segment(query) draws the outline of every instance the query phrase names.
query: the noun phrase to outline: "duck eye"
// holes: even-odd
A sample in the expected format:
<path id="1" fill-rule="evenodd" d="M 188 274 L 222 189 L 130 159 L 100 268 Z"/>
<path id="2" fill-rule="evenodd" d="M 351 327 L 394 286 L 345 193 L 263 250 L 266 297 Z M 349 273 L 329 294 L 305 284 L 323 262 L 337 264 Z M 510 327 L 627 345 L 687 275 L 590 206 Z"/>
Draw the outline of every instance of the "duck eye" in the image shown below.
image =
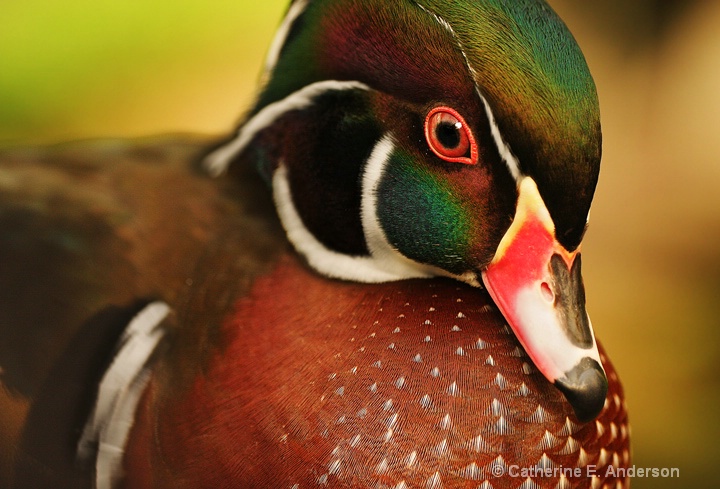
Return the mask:
<path id="1" fill-rule="evenodd" d="M 425 120 L 424 132 L 429 147 L 436 155 L 446 161 L 468 164 L 476 164 L 478 160 L 477 144 L 469 127 L 461 115 L 453 109 L 448 107 L 436 107 L 429 112 Z"/>

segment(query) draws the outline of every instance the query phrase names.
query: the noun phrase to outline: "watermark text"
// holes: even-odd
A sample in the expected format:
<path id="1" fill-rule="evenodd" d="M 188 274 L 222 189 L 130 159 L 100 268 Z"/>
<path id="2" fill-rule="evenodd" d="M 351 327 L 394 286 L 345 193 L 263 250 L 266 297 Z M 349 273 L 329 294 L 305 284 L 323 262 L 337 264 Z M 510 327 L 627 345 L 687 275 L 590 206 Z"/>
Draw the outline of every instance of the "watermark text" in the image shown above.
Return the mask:
<path id="1" fill-rule="evenodd" d="M 596 476 L 604 478 L 615 478 L 619 479 L 630 478 L 680 478 L 680 468 L 662 467 L 639 467 L 634 465 L 627 467 L 615 467 L 611 465 L 600 467 L 589 465 L 581 468 L 575 467 L 541 467 L 537 466 L 523 467 L 516 465 L 503 466 L 498 464 L 491 468 L 492 475 L 496 477 L 508 476 L 514 478 L 556 478 L 562 476 L 570 478 L 591 477 Z"/>

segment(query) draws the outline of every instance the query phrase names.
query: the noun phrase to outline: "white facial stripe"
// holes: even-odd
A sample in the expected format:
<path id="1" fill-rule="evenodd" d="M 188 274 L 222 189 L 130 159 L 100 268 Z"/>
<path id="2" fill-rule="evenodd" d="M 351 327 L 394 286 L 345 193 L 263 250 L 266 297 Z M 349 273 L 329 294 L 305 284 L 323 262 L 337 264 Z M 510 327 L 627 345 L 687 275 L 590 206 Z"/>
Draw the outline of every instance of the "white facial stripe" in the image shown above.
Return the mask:
<path id="1" fill-rule="evenodd" d="M 361 218 L 367 245 L 373 258 L 377 261 L 378 265 L 392 271 L 402 278 L 409 278 L 443 276 L 447 276 L 476 287 L 481 287 L 477 273 L 469 272 L 459 275 L 453 274 L 437 267 L 420 263 L 404 256 L 390 244 L 380 223 L 377 214 L 377 193 L 379 184 L 386 167 L 394 146 L 393 140 L 389 135 L 385 135 L 376 145 L 367 161 L 363 175 L 361 206 Z"/>
<path id="2" fill-rule="evenodd" d="M 274 69 L 278 61 L 282 49 L 285 44 L 291 28 L 296 19 L 305 11 L 309 3 L 309 0 L 296 0 L 289 8 L 287 13 L 276 33 L 267 54 L 265 62 L 265 77 L 268 77 L 270 72 Z"/>
<path id="3" fill-rule="evenodd" d="M 487 101 L 478 88 L 477 92 L 481 99 L 484 105 L 491 129 L 491 133 L 498 149 L 500 155 L 514 179 L 519 184 L 523 177 L 519 163 L 509 146 L 502 137 L 500 130 L 497 124 L 493 113 Z"/>
<path id="4" fill-rule="evenodd" d="M 256 134 L 271 125 L 287 112 L 295 110 L 300 110 L 312 105 L 314 99 L 325 92 L 357 89 L 362 90 L 369 90 L 368 85 L 355 81 L 347 81 L 325 80 L 308 85 L 280 100 L 266 106 L 248 121 L 241 126 L 236 137 L 207 156 L 204 161 L 204 166 L 211 175 L 217 176 L 225 172 L 233 158 L 243 151 L 246 146 L 252 141 Z"/>
<path id="5" fill-rule="evenodd" d="M 484 96 L 477 83 L 477 72 L 470 63 L 462 44 L 451 25 L 446 20 L 422 6 L 421 4 L 417 6 L 430 15 L 446 30 L 450 33 L 462 55 L 466 66 L 470 74 L 477 93 L 483 104 L 489 121 L 492 136 L 500 155 L 514 179 L 519 183 L 523 176 L 517 159 L 508 145 L 502 136 L 494 115 L 489 104 Z"/>
<path id="6" fill-rule="evenodd" d="M 378 141 L 366 163 L 362 177 L 361 220 L 370 256 L 355 256 L 343 254 L 329 249 L 319 242 L 305 226 L 294 205 L 288 179 L 287 167 L 281 162 L 273 176 L 273 196 L 280 220 L 291 243 L 315 270 L 329 277 L 366 283 L 377 283 L 415 278 L 429 278 L 435 276 L 447 276 L 480 288 L 481 286 L 477 273 L 471 271 L 461 275 L 455 275 L 436 267 L 420 263 L 404 256 L 389 243 L 377 217 L 377 189 L 394 146 L 392 138 L 386 135 Z"/>
<path id="7" fill-rule="evenodd" d="M 389 255 L 396 251 L 390 247 L 384 232 L 381 227 L 377 215 L 377 190 L 384 171 L 394 147 L 394 143 L 389 135 L 384 135 L 376 144 L 366 163 L 362 177 L 361 216 L 362 225 L 369 251 L 373 255 Z"/>
<path id="8" fill-rule="evenodd" d="M 378 219 L 377 212 L 377 193 L 379 184 L 390 156 L 394 148 L 394 144 L 390 135 L 386 135 L 378 141 L 365 165 L 362 182 L 361 214 L 362 224 L 368 248 L 374 260 L 382 267 L 403 278 L 436 276 L 441 273 L 438 269 L 414 261 L 404 256 L 390 245 Z"/>
<path id="9" fill-rule="evenodd" d="M 119 341 L 120 349 L 103 377 L 99 387 L 97 402 L 92 415 L 85 427 L 78 445 L 78 454 L 81 459 L 89 459 L 94 455 L 94 448 L 97 444 L 96 473 L 96 488 L 101 489 L 109 489 L 116 486 L 122 477 L 122 465 L 124 450 L 141 396 L 150 378 L 149 360 L 165 333 L 163 329 L 158 327 L 170 312 L 169 306 L 162 302 L 155 302 L 148 305 L 132 319 Z"/>
<path id="10" fill-rule="evenodd" d="M 435 13 L 429 10 L 422 5 L 418 4 L 415 5 L 425 12 L 430 15 L 444 28 L 451 33 L 452 37 L 457 41 L 457 37 L 455 32 L 451 25 L 443 18 Z M 460 45 L 459 41 L 457 45 Z M 464 51 L 463 54 L 464 56 Z"/>
<path id="11" fill-rule="evenodd" d="M 299 253 L 304 256 L 310 265 L 319 272 L 330 277 L 367 283 L 378 283 L 416 277 L 423 277 L 428 275 L 416 270 L 407 270 L 405 274 L 398 273 L 398 268 L 390 265 L 383 259 L 378 259 L 373 256 L 355 256 L 343 254 L 329 249 L 319 242 L 305 226 L 294 205 L 289 184 L 286 166 L 282 162 L 273 175 L 273 193 L 276 206 L 280 219 L 290 241 Z"/>

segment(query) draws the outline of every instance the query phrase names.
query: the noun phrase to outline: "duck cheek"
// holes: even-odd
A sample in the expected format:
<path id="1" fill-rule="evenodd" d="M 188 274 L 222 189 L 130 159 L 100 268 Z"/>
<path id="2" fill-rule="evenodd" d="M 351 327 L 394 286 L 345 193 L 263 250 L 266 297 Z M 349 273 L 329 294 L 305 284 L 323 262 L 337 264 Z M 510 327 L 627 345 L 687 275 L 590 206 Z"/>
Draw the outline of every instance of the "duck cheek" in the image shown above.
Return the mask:
<path id="1" fill-rule="evenodd" d="M 391 246 L 407 257 L 418 262 L 440 268 L 453 274 L 461 274 L 470 268 L 468 256 L 471 249 L 469 237 L 473 235 L 475 226 L 469 214 L 453 195 L 446 183 L 436 176 L 404 164 L 401 160 L 389 165 L 385 177 L 378 187 L 377 216 Z"/>

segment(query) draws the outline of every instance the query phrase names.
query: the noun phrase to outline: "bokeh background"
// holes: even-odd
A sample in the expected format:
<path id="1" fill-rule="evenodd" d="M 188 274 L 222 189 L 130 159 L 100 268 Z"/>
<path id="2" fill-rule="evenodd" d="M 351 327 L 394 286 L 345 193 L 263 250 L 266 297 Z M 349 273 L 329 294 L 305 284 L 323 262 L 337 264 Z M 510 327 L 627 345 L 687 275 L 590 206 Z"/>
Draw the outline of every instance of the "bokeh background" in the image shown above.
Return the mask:
<path id="1" fill-rule="evenodd" d="M 586 55 L 600 94 L 604 133 L 603 169 L 583 254 L 589 309 L 596 329 L 624 381 L 631 417 L 635 464 L 639 467 L 680 467 L 681 479 L 634 479 L 633 488 L 720 488 L 720 123 L 720 1 L 707 0 L 600 0 L 593 2 L 549 0 L 575 34 Z M 226 134 L 250 103 L 264 53 L 286 6 L 286 0 L 126 0 L 121 2 L 106 0 L 4 0 L 0 6 L 0 145 L 35 144 L 99 137 L 132 137 L 162 133 L 192 132 L 214 135 Z"/>

